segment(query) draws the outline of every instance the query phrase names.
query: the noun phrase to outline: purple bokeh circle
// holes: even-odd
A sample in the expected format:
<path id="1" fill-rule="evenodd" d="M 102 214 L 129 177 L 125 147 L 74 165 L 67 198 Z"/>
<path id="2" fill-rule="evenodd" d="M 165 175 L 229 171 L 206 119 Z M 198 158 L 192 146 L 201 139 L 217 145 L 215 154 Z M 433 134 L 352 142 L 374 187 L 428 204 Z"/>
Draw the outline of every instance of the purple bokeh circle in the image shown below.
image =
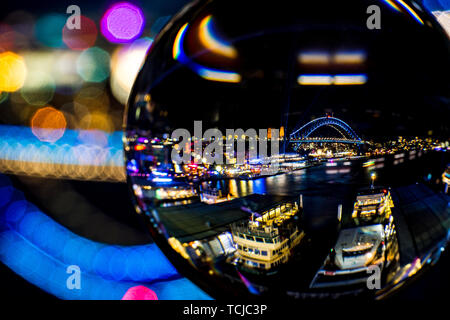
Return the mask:
<path id="1" fill-rule="evenodd" d="M 104 37 L 109 41 L 113 43 L 123 43 L 130 42 L 137 38 L 141 35 L 145 23 L 145 19 L 142 10 L 138 7 L 130 3 L 125 2 L 121 2 L 113 5 L 106 11 L 101 20 L 101 31 Z"/>

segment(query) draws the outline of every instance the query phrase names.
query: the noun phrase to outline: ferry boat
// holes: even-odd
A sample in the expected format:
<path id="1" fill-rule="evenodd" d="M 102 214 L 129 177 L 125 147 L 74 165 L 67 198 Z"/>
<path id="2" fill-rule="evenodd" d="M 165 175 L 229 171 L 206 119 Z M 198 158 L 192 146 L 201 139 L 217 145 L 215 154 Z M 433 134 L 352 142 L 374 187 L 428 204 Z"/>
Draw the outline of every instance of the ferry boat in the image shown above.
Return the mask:
<path id="1" fill-rule="evenodd" d="M 390 191 L 388 188 L 380 187 L 375 188 L 371 188 L 363 189 L 358 192 L 356 200 L 354 204 L 354 209 L 352 215 L 352 219 L 370 219 L 371 217 L 382 216 L 388 219 L 391 214 L 391 210 L 394 206 Z"/>
<path id="2" fill-rule="evenodd" d="M 293 250 L 301 241 L 305 234 L 298 226 L 298 216 L 300 208 L 296 202 L 287 202 L 265 211 L 261 214 L 253 213 L 251 220 L 232 224 L 231 228 L 233 240 L 237 249 L 235 254 L 234 263 L 240 268 L 253 273 L 267 273 L 276 272 L 279 266 L 286 263 L 291 256 Z"/>
<path id="3" fill-rule="evenodd" d="M 213 204 L 231 200 L 235 198 L 229 193 L 228 192 L 225 196 L 222 192 L 222 190 L 219 190 L 215 188 L 206 188 L 202 190 L 201 189 L 200 197 L 201 201 L 208 204 Z"/>
<path id="4" fill-rule="evenodd" d="M 311 288 L 320 288 L 364 284 L 372 273 L 368 270 L 373 266 L 378 266 L 381 272 L 391 265 L 393 261 L 399 261 L 398 244 L 393 216 L 391 210 L 394 206 L 390 192 L 388 188 L 379 187 L 361 190 L 357 195 L 350 225 L 340 231 L 337 241 L 326 258 L 322 266 L 316 274 L 310 285 Z"/>

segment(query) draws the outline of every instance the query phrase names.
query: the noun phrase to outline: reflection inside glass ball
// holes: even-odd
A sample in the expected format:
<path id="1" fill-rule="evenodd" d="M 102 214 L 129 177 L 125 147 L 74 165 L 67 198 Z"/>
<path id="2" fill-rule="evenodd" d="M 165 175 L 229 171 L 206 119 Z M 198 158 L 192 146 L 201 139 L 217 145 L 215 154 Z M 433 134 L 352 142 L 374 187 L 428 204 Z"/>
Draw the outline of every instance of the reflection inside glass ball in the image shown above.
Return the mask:
<path id="1" fill-rule="evenodd" d="M 377 5 L 382 16 L 382 28 L 369 28 L 367 9 L 373 2 L 310 4 L 298 11 L 290 2 L 281 2 L 274 7 L 219 1 L 200 1 L 187 7 L 171 20 L 155 40 L 135 83 L 128 105 L 124 145 L 128 180 L 137 212 L 146 217 L 152 235 L 174 264 L 210 294 L 219 297 L 229 293 L 240 295 L 285 295 L 297 298 L 361 295 L 382 299 L 437 260 L 447 243 L 450 224 L 448 189 L 450 174 L 448 165 L 450 100 L 448 38 L 430 15 L 405 1 L 379 1 Z"/>

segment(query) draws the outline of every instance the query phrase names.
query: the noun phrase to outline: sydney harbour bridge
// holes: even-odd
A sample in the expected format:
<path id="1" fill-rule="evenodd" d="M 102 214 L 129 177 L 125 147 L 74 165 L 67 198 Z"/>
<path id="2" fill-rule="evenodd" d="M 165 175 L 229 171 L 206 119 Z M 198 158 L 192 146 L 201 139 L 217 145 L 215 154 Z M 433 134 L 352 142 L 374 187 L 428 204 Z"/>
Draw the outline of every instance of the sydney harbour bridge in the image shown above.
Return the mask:
<path id="1" fill-rule="evenodd" d="M 288 138 L 290 145 L 291 143 L 296 151 L 302 143 L 338 143 L 360 145 L 367 143 L 366 141 L 362 140 L 350 126 L 342 120 L 331 116 L 325 116 L 313 120 L 305 124 L 291 133 Z M 321 127 L 328 127 L 334 129 L 336 136 L 329 137 L 317 136 L 313 134 Z"/>

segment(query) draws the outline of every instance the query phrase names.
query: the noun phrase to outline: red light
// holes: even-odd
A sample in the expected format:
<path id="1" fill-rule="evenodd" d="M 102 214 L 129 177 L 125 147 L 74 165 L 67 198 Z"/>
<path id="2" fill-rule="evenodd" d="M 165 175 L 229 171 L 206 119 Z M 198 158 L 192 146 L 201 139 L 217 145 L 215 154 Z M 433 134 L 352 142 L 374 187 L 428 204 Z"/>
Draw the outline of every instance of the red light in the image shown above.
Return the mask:
<path id="1" fill-rule="evenodd" d="M 146 148 L 145 145 L 137 145 L 134 147 L 135 151 L 141 151 L 145 149 Z"/>
<path id="2" fill-rule="evenodd" d="M 152 290 L 144 286 L 137 286 L 129 288 L 122 298 L 122 300 L 158 300 L 156 293 Z"/>

